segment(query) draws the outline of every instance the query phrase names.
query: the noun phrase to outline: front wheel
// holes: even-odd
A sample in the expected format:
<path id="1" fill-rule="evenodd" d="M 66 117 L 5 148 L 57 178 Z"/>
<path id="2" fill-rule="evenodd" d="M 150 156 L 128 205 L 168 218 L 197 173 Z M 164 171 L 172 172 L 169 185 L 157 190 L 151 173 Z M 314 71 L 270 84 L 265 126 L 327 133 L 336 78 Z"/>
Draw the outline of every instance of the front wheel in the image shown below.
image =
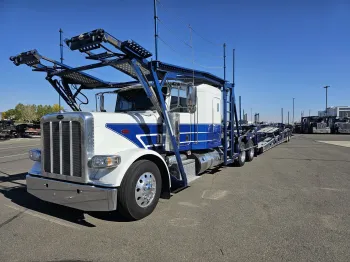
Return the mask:
<path id="1" fill-rule="evenodd" d="M 162 180 L 160 172 L 156 164 L 148 160 L 139 160 L 132 164 L 126 173 L 121 184 L 120 190 L 118 192 L 118 209 L 123 216 L 131 220 L 139 220 L 151 214 L 155 208 L 159 200 L 160 194 L 161 192 Z"/>

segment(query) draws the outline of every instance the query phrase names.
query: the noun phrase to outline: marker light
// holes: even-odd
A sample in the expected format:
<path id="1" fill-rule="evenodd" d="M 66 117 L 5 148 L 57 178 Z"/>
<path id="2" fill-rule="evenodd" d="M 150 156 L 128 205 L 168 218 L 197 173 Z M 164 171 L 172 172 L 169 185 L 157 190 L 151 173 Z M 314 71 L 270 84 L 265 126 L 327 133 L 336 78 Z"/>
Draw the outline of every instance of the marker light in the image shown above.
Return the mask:
<path id="1" fill-rule="evenodd" d="M 97 156 L 93 156 L 91 160 L 91 167 L 94 168 L 111 168 L 115 167 L 119 165 L 121 160 L 120 156 L 114 155 L 95 155 Z"/>
<path id="2" fill-rule="evenodd" d="M 29 158 L 34 161 L 40 162 L 41 160 L 41 150 L 37 149 L 33 149 L 29 150 Z"/>

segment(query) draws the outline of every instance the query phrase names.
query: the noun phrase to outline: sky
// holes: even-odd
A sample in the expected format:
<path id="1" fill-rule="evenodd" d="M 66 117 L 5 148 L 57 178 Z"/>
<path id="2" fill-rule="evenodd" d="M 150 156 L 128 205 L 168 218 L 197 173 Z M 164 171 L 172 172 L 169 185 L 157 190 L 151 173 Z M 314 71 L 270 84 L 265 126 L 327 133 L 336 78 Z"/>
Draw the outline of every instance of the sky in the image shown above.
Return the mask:
<path id="1" fill-rule="evenodd" d="M 235 77 L 236 97 L 242 96 L 242 107 L 247 113 L 250 121 L 250 113 L 260 113 L 260 121 L 281 121 L 281 108 L 284 108 L 284 118 L 286 122 L 288 110 L 292 121 L 293 98 L 295 98 L 295 121 L 300 117 L 301 113 L 314 115 L 325 108 L 326 96 L 324 86 L 329 84 L 328 95 L 328 106 L 350 105 L 350 0 L 296 0 L 292 1 L 262 0 L 159 0 L 158 6 L 159 26 L 159 60 L 174 64 L 210 72 L 223 78 L 223 43 L 226 43 L 227 67 L 226 75 L 228 80 L 232 81 L 232 50 L 235 49 Z M 58 95 L 46 80 L 44 73 L 32 72 L 30 68 L 24 65 L 17 67 L 10 61 L 9 57 L 31 49 L 36 49 L 44 56 L 59 60 L 60 56 L 59 43 L 59 29 L 62 27 L 64 39 L 101 27 L 118 39 L 123 40 L 133 39 L 154 54 L 154 35 L 153 0 L 129 0 L 97 1 L 84 0 L 38 1 L 0 0 L 0 32 L 1 38 L 0 63 L 1 74 L 0 89 L 0 112 L 14 107 L 17 103 L 32 104 L 51 104 L 58 103 Z M 130 79 L 111 68 L 103 68 L 90 73 L 107 81 L 126 81 Z M 71 51 L 65 46 L 64 50 L 64 63 L 73 66 L 79 66 L 91 62 L 77 51 Z M 87 92 L 91 105 L 83 109 L 94 110 L 95 104 L 93 93 Z"/>

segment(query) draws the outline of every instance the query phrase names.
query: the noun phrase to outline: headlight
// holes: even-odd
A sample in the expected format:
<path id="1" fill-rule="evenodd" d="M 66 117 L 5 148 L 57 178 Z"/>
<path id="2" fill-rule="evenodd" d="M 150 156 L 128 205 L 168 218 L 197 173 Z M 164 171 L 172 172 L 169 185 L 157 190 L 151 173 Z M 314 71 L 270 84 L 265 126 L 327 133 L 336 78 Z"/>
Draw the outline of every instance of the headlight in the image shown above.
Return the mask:
<path id="1" fill-rule="evenodd" d="M 29 157 L 31 160 L 40 162 L 41 160 L 41 150 L 37 149 L 33 149 L 29 150 Z"/>
<path id="2" fill-rule="evenodd" d="M 95 155 L 97 156 L 93 156 L 91 160 L 91 167 L 94 168 L 111 168 L 115 167 L 119 165 L 121 160 L 120 156 L 112 155 Z"/>

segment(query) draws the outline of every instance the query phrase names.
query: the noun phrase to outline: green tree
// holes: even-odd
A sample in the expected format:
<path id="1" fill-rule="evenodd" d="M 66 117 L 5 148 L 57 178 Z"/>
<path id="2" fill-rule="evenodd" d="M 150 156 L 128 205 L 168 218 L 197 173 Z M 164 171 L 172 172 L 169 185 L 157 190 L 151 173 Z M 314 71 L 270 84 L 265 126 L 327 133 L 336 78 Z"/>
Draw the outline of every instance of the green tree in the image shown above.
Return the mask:
<path id="1" fill-rule="evenodd" d="M 60 108 L 59 104 L 54 104 L 52 107 L 53 112 L 60 112 L 58 111 L 63 110 L 63 109 L 62 105 Z"/>
<path id="2" fill-rule="evenodd" d="M 22 110 L 21 113 L 21 120 L 23 120 L 25 122 L 32 122 L 36 120 L 37 120 L 37 116 L 36 111 L 37 113 L 37 109 L 36 105 L 25 105 Z"/>
<path id="3" fill-rule="evenodd" d="M 47 105 L 39 105 L 38 104 L 36 113 L 37 117 L 37 121 L 41 121 L 40 120 L 43 116 L 54 112 L 53 108 L 51 107 L 53 106 Z"/>
<path id="4" fill-rule="evenodd" d="M 15 108 L 14 108 L 16 116 L 15 119 L 18 120 L 23 120 L 22 113 L 24 109 L 25 105 L 21 103 L 17 104 Z"/>
<path id="5" fill-rule="evenodd" d="M 9 119 L 26 122 L 40 121 L 41 118 L 45 115 L 53 113 L 56 113 L 63 109 L 63 107 L 59 107 L 58 103 L 53 105 L 25 105 L 21 103 L 20 103 L 16 105 L 14 109 L 10 109 L 5 112 L 3 112 L 3 118 Z"/>
<path id="6" fill-rule="evenodd" d="M 15 109 L 10 109 L 5 112 L 3 112 L 3 118 L 6 119 L 17 120 L 18 115 Z"/>

